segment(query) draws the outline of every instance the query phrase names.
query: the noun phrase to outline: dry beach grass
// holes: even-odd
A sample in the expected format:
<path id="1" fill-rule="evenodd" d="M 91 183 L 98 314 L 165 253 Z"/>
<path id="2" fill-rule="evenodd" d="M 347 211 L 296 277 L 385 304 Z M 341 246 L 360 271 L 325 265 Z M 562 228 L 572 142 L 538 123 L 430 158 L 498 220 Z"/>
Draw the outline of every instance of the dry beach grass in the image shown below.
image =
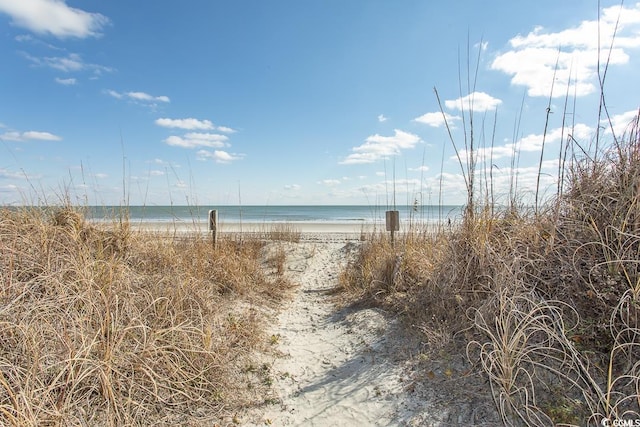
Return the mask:
<path id="1" fill-rule="evenodd" d="M 353 229 L 341 229 L 342 235 L 305 234 L 292 224 L 222 235 L 216 248 L 202 231 L 158 233 L 133 228 L 125 217 L 100 227 L 85 221 L 82 210 L 68 206 L 0 210 L 0 424 L 21 426 L 60 425 L 205 425 L 217 422 L 242 423 L 246 408 L 259 408 L 258 420 L 284 419 L 298 425 L 315 416 L 319 401 L 324 414 L 346 420 L 335 408 L 345 408 L 354 421 L 397 423 L 394 417 L 434 425 L 461 418 L 435 411 L 472 385 L 484 384 L 504 425 L 601 425 L 602 419 L 640 420 L 640 131 L 637 118 L 624 136 L 592 156 L 580 147 L 566 145 L 557 195 L 527 210 L 512 199 L 503 209 L 495 205 L 492 193 L 479 198 L 469 186 L 468 206 L 460 224 L 428 231 L 416 227 L 397 235 L 394 245 L 385 234 Z M 300 286 L 289 310 L 282 314 L 285 334 L 268 336 L 266 329 L 294 285 L 288 278 L 297 277 Z M 416 402 L 410 391 L 420 382 L 435 379 L 434 365 L 447 361 L 430 401 Z M 270 346 L 278 348 L 281 337 L 292 355 L 302 354 L 303 364 L 263 363 Z M 421 341 L 419 352 L 403 349 L 395 319 L 399 318 Z M 422 376 L 408 378 L 395 355 L 418 358 Z M 491 425 L 494 419 L 466 409 L 468 418 Z M 366 377 L 350 395 L 360 400 L 348 400 L 342 392 Z M 285 395 L 273 398 L 274 384 L 281 382 Z M 413 400 L 406 414 L 399 410 L 404 398 Z M 342 311 L 329 304 L 340 293 Z M 466 175 L 472 182 L 476 165 L 469 165 Z M 466 362 L 457 365 L 452 355 L 465 355 Z M 434 411 L 415 417 L 421 405 Z M 273 367 L 279 365 L 283 378 L 274 378 Z M 323 393 L 322 402 L 303 390 Z"/>
<path id="2" fill-rule="evenodd" d="M 386 236 L 374 235 L 363 248 L 359 256 L 343 273 L 342 286 L 351 300 L 355 298 L 400 314 L 423 338 L 427 349 L 453 354 L 465 351 L 478 373 L 489 379 L 495 403 L 506 425 L 600 425 L 603 418 L 634 420 L 640 417 L 640 134 L 637 119 L 621 142 L 617 140 L 612 147 L 597 157 L 577 157 L 567 165 L 567 187 L 545 205 L 531 211 L 513 205 L 499 212 L 493 205 L 474 205 L 474 209 L 468 210 L 460 227 L 431 234 L 409 233 L 392 246 Z"/>
<path id="3" fill-rule="evenodd" d="M 255 402 L 267 386 L 264 370 L 256 369 L 253 355 L 267 341 L 262 335 L 262 315 L 251 302 L 258 299 L 263 307 L 279 301 L 289 286 L 280 276 L 267 277 L 259 261 L 262 244 L 256 240 L 237 242 L 222 239 L 214 253 L 210 240 L 197 235 L 174 237 L 132 232 L 125 221 L 100 229 L 86 223 L 79 212 L 69 207 L 39 209 L 0 209 L 0 420 L 3 425 L 152 425 L 199 424 L 231 414 L 240 407 Z"/>
<path id="4" fill-rule="evenodd" d="M 600 425 L 602 419 L 640 419 L 640 141 L 637 122 L 623 140 L 596 158 L 576 159 L 567 168 L 567 186 L 557 197 L 531 211 L 514 205 L 502 210 L 493 205 L 475 203 L 458 226 L 423 231 L 416 227 L 397 236 L 394 246 L 382 232 L 318 237 L 285 223 L 254 236 L 230 233 L 219 240 L 216 250 L 206 234 L 135 231 L 125 219 L 100 227 L 86 222 L 81 211 L 67 206 L 0 210 L 0 422 L 5 425 L 207 425 L 223 420 L 231 425 L 255 420 L 308 422 L 318 408 L 326 408 L 322 416 L 392 424 L 399 418 L 435 426 L 461 417 L 441 410 L 446 404 L 465 411 L 466 417 L 491 426 L 494 419 L 462 404 L 464 390 L 486 390 L 482 406 L 491 399 L 504 425 Z M 283 335 L 266 330 L 292 289 L 292 275 L 302 282 L 292 306 L 283 313 Z M 421 340 L 419 352 L 402 347 L 396 317 Z M 298 360 L 263 362 L 271 347 L 302 355 Z M 403 371 L 401 354 L 417 359 L 410 376 Z M 440 381 L 425 395 L 411 392 L 421 382 L 433 382 Z M 337 310 L 328 303 L 338 294 L 347 309 Z M 247 408 L 258 408 L 258 415 L 245 416 Z M 348 398 L 341 392 L 357 385 Z M 452 355 L 466 355 L 462 365 Z M 302 338 L 332 345 L 310 344 Z M 332 393 L 320 393 L 330 385 Z"/>

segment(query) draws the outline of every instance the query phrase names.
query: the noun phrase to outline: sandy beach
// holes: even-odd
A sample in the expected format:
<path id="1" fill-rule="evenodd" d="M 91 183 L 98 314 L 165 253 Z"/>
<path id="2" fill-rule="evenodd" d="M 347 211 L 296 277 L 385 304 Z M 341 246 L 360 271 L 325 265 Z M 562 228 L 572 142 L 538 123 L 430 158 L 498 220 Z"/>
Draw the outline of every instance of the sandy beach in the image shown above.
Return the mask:
<path id="1" fill-rule="evenodd" d="M 388 233 L 384 224 L 368 222 L 351 221 L 347 222 L 313 222 L 298 221 L 289 223 L 275 222 L 222 222 L 218 224 L 217 230 L 218 236 L 230 235 L 265 236 L 278 231 L 300 233 L 301 240 L 310 240 L 321 241 L 329 239 L 360 240 L 374 233 Z M 212 234 L 206 223 L 196 222 L 129 221 L 130 226 L 134 230 L 167 234 L 183 234 L 196 233 L 206 235 Z M 414 226 L 412 232 L 432 232 L 438 227 L 438 223 L 430 223 L 426 225 Z M 400 236 L 407 232 L 408 225 L 402 223 L 399 231 L 395 232 L 395 236 Z"/>
<path id="2" fill-rule="evenodd" d="M 500 421 L 487 384 L 481 377 L 463 375 L 452 376 L 451 372 L 465 373 L 470 367 L 463 354 L 451 355 L 441 360 L 430 360 L 426 365 L 423 344 L 394 317 L 380 309 L 354 306 L 340 307 L 333 296 L 341 271 L 363 243 L 357 240 L 337 239 L 339 231 L 316 236 L 317 240 L 304 240 L 299 243 L 272 242 L 267 245 L 267 251 L 284 247 L 287 255 L 287 275 L 297 286 L 291 300 L 276 313 L 268 333 L 277 343 L 277 356 L 267 356 L 265 363 L 270 364 L 273 380 L 273 395 L 267 399 L 265 404 L 237 416 L 241 426 L 402 426 L 499 425 Z"/>
<path id="3" fill-rule="evenodd" d="M 342 234 L 359 235 L 362 233 L 369 233 L 381 230 L 384 225 L 370 223 L 354 222 L 304 222 L 303 221 L 290 223 L 264 222 L 246 222 L 242 223 L 234 222 L 221 222 L 216 230 L 220 233 L 262 233 L 279 228 L 285 228 L 303 233 L 328 234 Z M 131 221 L 130 224 L 135 229 L 147 231 L 172 232 L 196 232 L 209 233 L 208 225 L 203 223 L 181 222 L 159 222 L 147 221 L 141 222 Z"/>

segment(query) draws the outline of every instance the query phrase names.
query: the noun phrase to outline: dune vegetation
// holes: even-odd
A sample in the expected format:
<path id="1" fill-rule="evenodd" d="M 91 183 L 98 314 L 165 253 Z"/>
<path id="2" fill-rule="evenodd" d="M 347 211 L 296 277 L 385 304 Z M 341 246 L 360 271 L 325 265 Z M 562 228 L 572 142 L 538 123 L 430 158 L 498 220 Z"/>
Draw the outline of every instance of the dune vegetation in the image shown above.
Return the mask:
<path id="1" fill-rule="evenodd" d="M 259 362 L 259 354 L 274 341 L 265 336 L 263 307 L 276 307 L 291 286 L 284 278 L 285 252 L 276 250 L 265 259 L 264 239 L 298 241 L 301 233 L 289 224 L 267 232 L 260 238 L 220 239 L 216 248 L 200 233 L 166 235 L 133 231 L 125 218 L 100 227 L 86 221 L 81 210 L 64 204 L 58 208 L 0 208 L 0 420 L 3 425 L 198 425 L 232 417 L 243 409 L 264 402 L 272 383 L 270 367 Z M 483 375 L 490 384 L 494 401 L 506 425 L 600 425 L 602 419 L 640 419 L 640 129 L 637 117 L 625 134 L 593 155 L 569 143 L 556 195 L 530 208 L 512 202 L 503 207 L 471 192 L 461 223 L 422 231 L 418 226 L 396 236 L 394 245 L 384 233 L 365 236 L 356 256 L 341 275 L 342 297 L 398 313 L 421 337 L 427 354 L 465 353 L 473 366 L 473 375 Z"/>
<path id="2" fill-rule="evenodd" d="M 496 206 L 490 189 L 481 197 L 471 183 L 481 175 L 481 161 L 471 159 L 461 165 L 468 180 L 468 203 L 460 225 L 428 233 L 414 229 L 396 238 L 394 247 L 386 235 L 372 235 L 342 277 L 342 286 L 349 298 L 374 304 L 401 315 L 422 338 L 428 351 L 465 352 L 477 373 L 489 379 L 494 401 L 506 425 L 600 425 L 602 419 L 640 419 L 640 130 L 637 117 L 624 134 L 605 145 L 595 138 L 593 150 L 586 150 L 568 136 L 561 161 L 560 180 L 556 195 L 528 206 L 519 205 L 513 192 L 503 207 Z"/>
<path id="3" fill-rule="evenodd" d="M 211 241 L 197 234 L 171 236 L 131 231 L 126 219 L 99 228 L 85 221 L 81 211 L 67 206 L 41 208 L 0 210 L 0 424 L 22 426 L 69 425 L 199 425 L 232 415 L 244 406 L 262 402 L 269 385 L 269 367 L 260 365 L 255 356 L 270 341 L 264 335 L 264 313 L 258 309 L 277 303 L 290 285 L 276 272 L 278 259 L 272 260 L 273 266 L 260 264 L 262 244 L 256 239 L 239 242 L 221 238 L 215 251 Z"/>

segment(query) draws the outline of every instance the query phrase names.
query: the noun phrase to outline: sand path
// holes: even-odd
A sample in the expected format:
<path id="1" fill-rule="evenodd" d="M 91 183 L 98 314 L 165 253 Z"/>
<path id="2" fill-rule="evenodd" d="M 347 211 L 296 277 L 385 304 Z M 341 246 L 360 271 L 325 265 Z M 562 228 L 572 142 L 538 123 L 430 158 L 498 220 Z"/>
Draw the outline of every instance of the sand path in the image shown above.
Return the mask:
<path id="1" fill-rule="evenodd" d="M 392 365 L 386 333 L 390 325 L 381 312 L 370 309 L 337 311 L 328 294 L 338 283 L 339 275 L 356 243 L 334 242 L 305 242 L 287 245 L 287 265 L 289 278 L 299 286 L 292 301 L 280 314 L 270 333 L 278 337 L 278 349 L 282 356 L 274 359 L 272 371 L 278 403 L 266 406 L 253 425 L 306 426 L 394 425 L 401 415 L 397 396 L 404 393 L 400 367 Z"/>
<path id="2" fill-rule="evenodd" d="M 433 395 L 434 390 L 422 388 L 409 361 L 416 349 L 406 342 L 398 323 L 379 310 L 350 308 L 338 310 L 331 300 L 330 292 L 338 283 L 340 273 L 359 242 L 336 239 L 286 244 L 288 276 L 298 287 L 293 298 L 279 314 L 269 332 L 277 337 L 278 355 L 271 360 L 274 395 L 271 404 L 263 405 L 244 419 L 247 426 L 385 426 L 408 425 L 455 425 L 462 421 L 470 421 L 474 418 L 473 407 L 448 407 L 442 398 Z"/>

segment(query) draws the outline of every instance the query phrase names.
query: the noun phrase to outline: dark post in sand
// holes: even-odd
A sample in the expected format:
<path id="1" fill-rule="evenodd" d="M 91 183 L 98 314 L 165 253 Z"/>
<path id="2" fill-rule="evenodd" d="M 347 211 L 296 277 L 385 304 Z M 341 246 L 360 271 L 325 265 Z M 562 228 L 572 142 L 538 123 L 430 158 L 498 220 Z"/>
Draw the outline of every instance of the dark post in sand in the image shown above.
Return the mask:
<path id="1" fill-rule="evenodd" d="M 395 210 L 390 211 L 386 211 L 386 230 L 391 232 L 391 239 L 392 247 L 394 244 L 394 232 L 399 230 L 399 211 Z"/>
<path id="2" fill-rule="evenodd" d="M 218 215 L 218 211 L 216 210 L 210 210 L 209 213 L 209 229 L 212 233 L 212 242 L 213 248 L 215 251 L 217 244 L 217 233 Z"/>

